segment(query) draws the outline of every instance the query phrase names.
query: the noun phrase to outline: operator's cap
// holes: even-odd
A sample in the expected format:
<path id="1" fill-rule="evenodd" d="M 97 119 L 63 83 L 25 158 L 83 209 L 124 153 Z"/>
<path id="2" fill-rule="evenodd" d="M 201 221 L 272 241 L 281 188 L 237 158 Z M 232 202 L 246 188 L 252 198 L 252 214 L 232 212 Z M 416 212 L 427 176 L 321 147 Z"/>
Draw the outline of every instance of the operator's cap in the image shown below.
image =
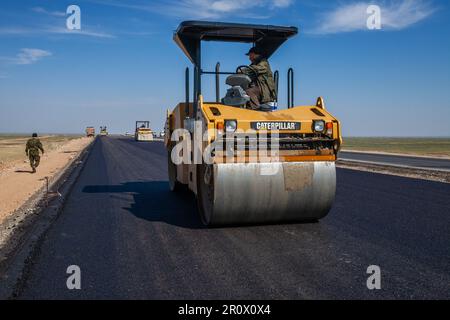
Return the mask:
<path id="1" fill-rule="evenodd" d="M 258 54 L 258 55 L 263 53 L 256 47 L 253 47 L 249 49 L 248 53 L 246 53 L 247 56 L 251 54 L 250 53 Z"/>
<path id="2" fill-rule="evenodd" d="M 37 137 L 38 136 L 37 133 L 33 133 L 32 136 L 33 137 Z"/>

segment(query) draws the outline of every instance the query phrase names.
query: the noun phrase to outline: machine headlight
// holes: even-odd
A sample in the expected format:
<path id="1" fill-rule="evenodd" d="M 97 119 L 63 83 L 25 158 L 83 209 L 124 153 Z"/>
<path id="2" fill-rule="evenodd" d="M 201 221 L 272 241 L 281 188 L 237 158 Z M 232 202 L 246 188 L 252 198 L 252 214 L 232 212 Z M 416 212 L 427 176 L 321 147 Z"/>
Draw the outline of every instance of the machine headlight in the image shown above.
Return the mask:
<path id="1" fill-rule="evenodd" d="M 232 133 L 236 131 L 237 127 L 237 121 L 235 120 L 226 120 L 225 123 L 225 132 L 230 133 Z"/>
<path id="2" fill-rule="evenodd" d="M 325 128 L 325 122 L 322 120 L 318 120 L 313 122 L 313 128 L 315 132 L 323 132 Z"/>

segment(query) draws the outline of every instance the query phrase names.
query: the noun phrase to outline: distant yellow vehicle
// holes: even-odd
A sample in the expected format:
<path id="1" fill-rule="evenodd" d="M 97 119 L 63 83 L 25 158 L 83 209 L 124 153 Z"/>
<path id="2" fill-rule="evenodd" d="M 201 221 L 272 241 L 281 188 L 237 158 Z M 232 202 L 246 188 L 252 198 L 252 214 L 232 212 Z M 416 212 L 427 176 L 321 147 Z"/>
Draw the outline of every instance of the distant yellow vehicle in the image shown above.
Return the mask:
<path id="1" fill-rule="evenodd" d="M 93 127 L 87 127 L 85 131 L 86 132 L 86 136 L 89 137 L 95 137 L 95 128 Z"/>
<path id="2" fill-rule="evenodd" d="M 189 71 L 186 72 L 186 102 L 180 103 L 167 115 L 165 141 L 169 159 L 168 166 L 170 190 L 177 191 L 181 185 L 185 185 L 196 194 L 201 219 L 205 225 L 302 221 L 315 221 L 327 216 L 335 197 L 336 182 L 335 163 L 342 142 L 340 122 L 326 110 L 323 99 L 319 97 L 314 105 L 294 106 L 293 70 L 289 68 L 287 109 L 275 110 L 276 101 L 260 107 L 262 111 L 249 110 L 245 107 L 249 99 L 244 90 L 252 80 L 240 72 L 220 72 L 218 63 L 215 71 L 203 71 L 201 64 L 201 41 L 226 41 L 256 44 L 268 59 L 287 39 L 297 34 L 297 28 L 260 25 L 191 21 L 180 24 L 173 38 L 194 65 L 194 102 L 189 102 Z M 196 150 L 211 157 L 209 162 L 174 163 L 172 156 L 178 156 L 179 140 L 193 147 L 193 152 L 186 155 L 183 150 L 181 155 L 191 161 Z M 201 90 L 201 79 L 204 74 L 216 75 L 216 102 L 205 102 Z M 228 74 L 226 83 L 231 86 L 224 99 L 219 99 L 219 75 Z M 268 156 L 261 156 L 254 146 L 267 145 Z M 196 128 L 200 128 L 205 135 L 202 141 L 195 139 Z M 222 147 L 211 151 L 207 148 L 213 144 Z M 173 136 L 179 135 L 184 132 L 181 139 L 173 142 Z M 275 81 L 278 88 L 278 72 L 275 72 Z"/>
<path id="3" fill-rule="evenodd" d="M 136 121 L 135 138 L 136 141 L 153 141 L 154 139 L 153 131 L 150 128 L 150 122 L 148 121 Z"/>
<path id="4" fill-rule="evenodd" d="M 101 126 L 100 129 L 100 136 L 108 136 L 108 134 L 107 127 L 105 126 Z"/>

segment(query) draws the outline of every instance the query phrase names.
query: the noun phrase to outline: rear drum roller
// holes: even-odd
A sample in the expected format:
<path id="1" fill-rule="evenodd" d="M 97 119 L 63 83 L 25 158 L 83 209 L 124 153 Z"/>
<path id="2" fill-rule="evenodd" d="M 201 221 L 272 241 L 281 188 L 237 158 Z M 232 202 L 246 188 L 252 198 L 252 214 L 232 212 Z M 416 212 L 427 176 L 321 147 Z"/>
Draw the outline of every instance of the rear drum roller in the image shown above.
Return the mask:
<path id="1" fill-rule="evenodd" d="M 214 205 L 214 186 L 213 165 L 207 165 L 203 164 L 197 166 L 197 201 L 201 220 L 206 226 L 211 225 L 211 219 L 213 215 Z"/>
<path id="2" fill-rule="evenodd" d="M 182 189 L 182 185 L 177 179 L 177 169 L 176 165 L 172 162 L 171 157 L 171 148 L 168 152 L 168 157 L 167 155 L 168 161 L 168 169 L 169 183 L 169 187 L 171 191 L 176 192 L 181 190 Z"/>

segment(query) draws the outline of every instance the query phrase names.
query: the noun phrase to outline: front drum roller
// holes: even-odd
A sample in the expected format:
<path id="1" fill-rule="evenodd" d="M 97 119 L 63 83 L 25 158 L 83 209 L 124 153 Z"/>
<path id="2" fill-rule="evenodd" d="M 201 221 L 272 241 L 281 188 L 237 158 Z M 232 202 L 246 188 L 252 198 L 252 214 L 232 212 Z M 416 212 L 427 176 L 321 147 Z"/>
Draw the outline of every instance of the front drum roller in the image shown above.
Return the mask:
<path id="1" fill-rule="evenodd" d="M 198 205 L 203 223 L 210 226 L 216 225 L 267 223 L 289 222 L 319 220 L 327 215 L 335 198 L 336 182 L 336 171 L 334 162 L 287 162 L 283 163 L 241 163 L 204 165 L 198 165 L 197 174 L 197 193 Z"/>

